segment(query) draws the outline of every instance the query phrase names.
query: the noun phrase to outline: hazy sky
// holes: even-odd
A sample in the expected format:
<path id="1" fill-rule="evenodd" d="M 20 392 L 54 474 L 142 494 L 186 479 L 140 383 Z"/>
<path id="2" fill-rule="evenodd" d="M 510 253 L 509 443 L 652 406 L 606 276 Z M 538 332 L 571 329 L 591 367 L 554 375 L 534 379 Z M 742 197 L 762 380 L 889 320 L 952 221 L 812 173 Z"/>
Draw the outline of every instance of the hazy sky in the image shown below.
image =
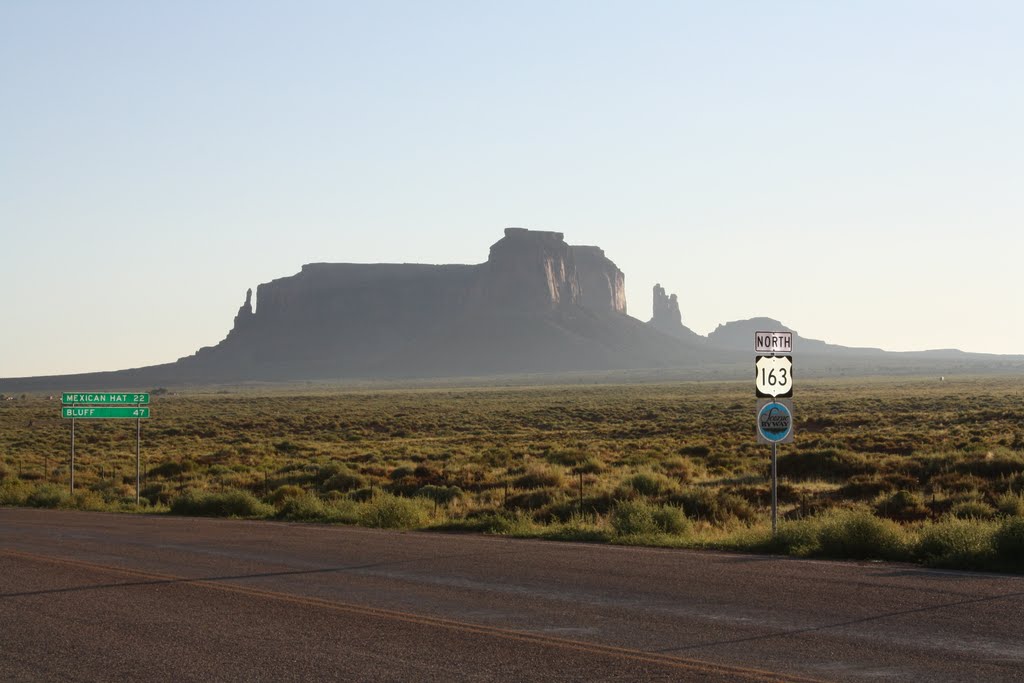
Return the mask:
<path id="1" fill-rule="evenodd" d="M 776 317 L 810 338 L 896 350 L 958 347 L 973 351 L 1024 353 L 1024 39 L 1024 2 L 681 2 L 486 2 L 155 2 L 8 2 L 0 12 L 0 377 L 113 369 L 174 360 L 223 339 L 248 287 L 296 272 L 307 261 L 480 263 L 507 225 L 563 231 L 571 244 L 599 244 L 626 274 L 629 312 L 646 321 L 656 281 L 679 295 L 684 323 L 705 335 L 721 322 L 759 315 Z"/>

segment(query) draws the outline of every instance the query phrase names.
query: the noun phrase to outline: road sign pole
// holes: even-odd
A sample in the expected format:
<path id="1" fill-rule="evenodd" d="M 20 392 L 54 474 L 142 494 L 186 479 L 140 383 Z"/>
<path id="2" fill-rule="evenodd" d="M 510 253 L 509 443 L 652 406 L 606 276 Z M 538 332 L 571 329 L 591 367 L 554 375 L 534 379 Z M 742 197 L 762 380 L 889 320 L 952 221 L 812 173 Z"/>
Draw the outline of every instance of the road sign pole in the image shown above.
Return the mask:
<path id="1" fill-rule="evenodd" d="M 74 490 L 75 453 L 75 424 L 76 420 L 72 417 L 71 426 L 71 443 L 70 476 L 70 491 L 73 496 Z"/>
<path id="2" fill-rule="evenodd" d="M 777 530 L 777 444 L 773 443 L 771 446 L 771 512 L 772 534 L 775 535 Z"/>
<path id="3" fill-rule="evenodd" d="M 137 419 L 137 448 L 136 457 L 137 455 L 136 464 L 136 505 L 140 505 L 140 492 L 141 470 L 141 419 Z"/>

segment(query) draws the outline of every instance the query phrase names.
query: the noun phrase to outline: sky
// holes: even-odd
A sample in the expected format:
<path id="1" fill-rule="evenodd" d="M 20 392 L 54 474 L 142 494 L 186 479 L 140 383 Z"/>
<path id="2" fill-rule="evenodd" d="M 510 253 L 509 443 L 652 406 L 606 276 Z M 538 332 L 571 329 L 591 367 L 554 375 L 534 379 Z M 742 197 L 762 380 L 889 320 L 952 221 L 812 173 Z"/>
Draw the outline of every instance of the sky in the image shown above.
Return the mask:
<path id="1" fill-rule="evenodd" d="M 1023 4 L 1015 1 L 712 2 L 490 1 L 267 2 L 0 1 L 0 377 L 99 371 L 172 361 L 223 339 L 249 287 L 295 273 L 308 262 L 480 263 L 508 225 L 560 231 L 571 244 L 598 244 L 626 275 L 628 311 L 648 320 L 654 283 L 678 295 L 684 324 L 704 335 L 723 322 L 763 315 L 779 319 L 805 336 L 847 345 L 903 350 L 945 348 L 1024 355 L 1024 171 Z"/>

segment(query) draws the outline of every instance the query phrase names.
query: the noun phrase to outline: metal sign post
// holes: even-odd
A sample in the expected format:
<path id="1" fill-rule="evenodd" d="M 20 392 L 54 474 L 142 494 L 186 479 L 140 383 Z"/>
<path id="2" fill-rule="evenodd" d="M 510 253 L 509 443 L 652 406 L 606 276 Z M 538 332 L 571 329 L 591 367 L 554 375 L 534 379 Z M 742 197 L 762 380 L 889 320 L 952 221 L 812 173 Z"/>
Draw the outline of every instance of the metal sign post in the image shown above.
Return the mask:
<path id="1" fill-rule="evenodd" d="M 777 495 L 777 451 L 778 447 L 776 443 L 771 444 L 771 516 L 772 534 L 775 535 L 777 531 L 777 512 L 778 508 Z"/>
<path id="2" fill-rule="evenodd" d="M 141 418 L 137 418 L 137 434 L 136 467 L 136 505 L 140 505 L 140 492 L 141 470 Z"/>
<path id="3" fill-rule="evenodd" d="M 75 419 L 72 417 L 71 426 L 71 449 L 70 472 L 70 491 L 73 496 L 74 490 L 75 455 Z"/>
<path id="4" fill-rule="evenodd" d="M 793 442 L 793 410 L 792 401 L 787 399 L 793 395 L 793 355 L 776 355 L 792 353 L 792 332 L 787 331 L 773 332 L 760 332 L 755 333 L 755 379 L 755 393 L 758 399 L 757 420 L 757 436 L 760 443 L 771 444 L 771 483 L 770 481 L 772 535 L 777 532 L 778 517 L 777 470 L 779 444 Z"/>
<path id="5" fill-rule="evenodd" d="M 74 494 L 75 478 L 75 428 L 77 419 L 136 419 L 136 505 L 141 502 L 141 420 L 150 418 L 150 408 L 146 407 L 150 402 L 150 393 L 114 392 L 63 392 L 62 399 L 61 416 L 71 420 L 71 442 L 70 491 Z"/>

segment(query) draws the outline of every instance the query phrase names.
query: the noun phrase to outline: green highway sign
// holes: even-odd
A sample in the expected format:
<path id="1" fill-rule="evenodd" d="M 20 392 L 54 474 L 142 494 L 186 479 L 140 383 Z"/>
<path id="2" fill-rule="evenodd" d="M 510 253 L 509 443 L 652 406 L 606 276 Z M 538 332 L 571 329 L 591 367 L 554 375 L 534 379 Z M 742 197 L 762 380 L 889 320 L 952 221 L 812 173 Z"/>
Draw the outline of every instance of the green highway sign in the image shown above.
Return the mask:
<path id="1" fill-rule="evenodd" d="M 117 405 L 150 404 L 150 394 L 146 393 L 74 392 L 63 392 L 62 397 L 62 404 L 86 404 Z"/>
<path id="2" fill-rule="evenodd" d="M 150 415 L 150 407 L 94 407 L 82 406 L 74 407 L 62 406 L 62 418 L 85 419 L 148 419 Z"/>

